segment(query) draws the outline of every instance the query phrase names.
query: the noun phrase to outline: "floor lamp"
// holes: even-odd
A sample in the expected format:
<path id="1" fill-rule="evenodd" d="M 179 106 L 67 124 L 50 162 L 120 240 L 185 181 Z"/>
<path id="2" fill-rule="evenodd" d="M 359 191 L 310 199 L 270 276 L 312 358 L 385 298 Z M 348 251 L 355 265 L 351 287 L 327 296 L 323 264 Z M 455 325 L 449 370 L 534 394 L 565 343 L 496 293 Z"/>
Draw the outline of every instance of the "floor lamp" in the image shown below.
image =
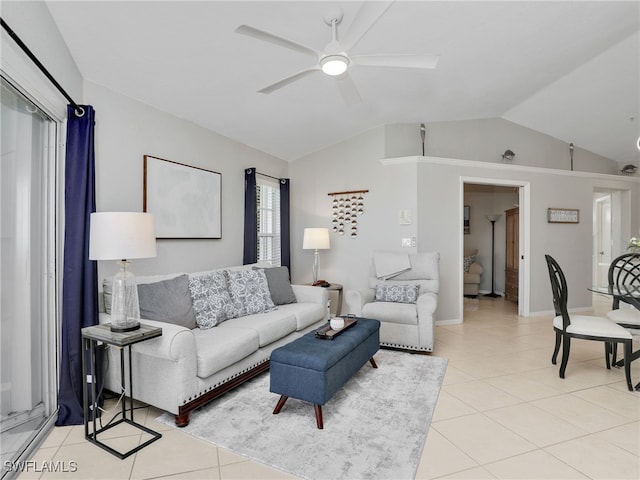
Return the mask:
<path id="1" fill-rule="evenodd" d="M 495 223 L 501 216 L 501 214 L 494 214 L 492 215 L 487 215 L 486 218 L 491 222 L 492 228 L 492 261 L 491 284 L 491 293 L 484 295 L 487 297 L 496 298 L 502 295 L 495 293 L 494 289 L 495 267 Z"/>

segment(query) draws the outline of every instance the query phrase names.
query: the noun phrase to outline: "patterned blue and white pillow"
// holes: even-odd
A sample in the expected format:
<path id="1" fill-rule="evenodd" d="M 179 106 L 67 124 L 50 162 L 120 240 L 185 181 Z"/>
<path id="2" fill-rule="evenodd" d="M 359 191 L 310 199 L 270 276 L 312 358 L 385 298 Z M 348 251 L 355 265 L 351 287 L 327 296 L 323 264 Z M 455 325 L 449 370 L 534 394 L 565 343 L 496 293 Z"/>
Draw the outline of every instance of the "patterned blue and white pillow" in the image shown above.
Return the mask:
<path id="1" fill-rule="evenodd" d="M 192 300 L 193 309 L 196 316 L 196 322 L 199 328 L 204 329 L 209 329 L 221 323 L 226 320 L 239 316 L 239 313 L 234 304 L 229 294 L 226 277 L 222 271 L 215 271 L 202 275 L 193 276 L 189 278 L 189 288 Z"/>
<path id="2" fill-rule="evenodd" d="M 266 277 L 264 271 L 260 270 L 243 270 L 237 271 L 225 270 L 230 295 L 235 307 L 238 311 L 240 316 L 271 311 L 277 309 L 271 297 Z"/>
<path id="3" fill-rule="evenodd" d="M 403 285 L 393 284 L 377 284 L 375 294 L 375 300 L 381 302 L 410 303 L 416 303 L 419 293 L 420 285 L 412 284 Z"/>
<path id="4" fill-rule="evenodd" d="M 464 273 L 469 273 L 470 266 L 475 262 L 476 256 L 477 255 L 472 255 L 468 256 L 464 256 L 463 263 L 463 267 Z"/>

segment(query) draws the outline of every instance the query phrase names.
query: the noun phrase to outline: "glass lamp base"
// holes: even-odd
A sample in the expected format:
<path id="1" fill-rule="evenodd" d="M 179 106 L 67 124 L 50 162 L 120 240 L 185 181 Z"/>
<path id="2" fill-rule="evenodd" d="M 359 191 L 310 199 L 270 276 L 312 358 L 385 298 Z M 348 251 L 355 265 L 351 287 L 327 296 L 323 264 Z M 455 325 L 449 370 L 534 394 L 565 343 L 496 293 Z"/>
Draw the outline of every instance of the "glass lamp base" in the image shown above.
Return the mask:
<path id="1" fill-rule="evenodd" d="M 118 324 L 112 324 L 110 328 L 111 332 L 127 332 L 139 329 L 141 327 L 140 326 L 139 322 L 135 321 L 131 321 L 129 322 Z"/>

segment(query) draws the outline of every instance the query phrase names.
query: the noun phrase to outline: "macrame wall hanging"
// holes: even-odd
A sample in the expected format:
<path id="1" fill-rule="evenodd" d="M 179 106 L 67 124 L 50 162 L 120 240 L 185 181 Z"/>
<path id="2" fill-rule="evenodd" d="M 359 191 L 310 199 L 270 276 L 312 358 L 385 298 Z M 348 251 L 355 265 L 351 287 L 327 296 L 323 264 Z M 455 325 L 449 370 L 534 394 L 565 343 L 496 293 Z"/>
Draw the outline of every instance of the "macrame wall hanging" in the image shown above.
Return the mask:
<path id="1" fill-rule="evenodd" d="M 331 223 L 332 231 L 340 235 L 348 234 L 351 238 L 357 238 L 358 222 L 358 217 L 364 214 L 364 195 L 370 190 L 356 190 L 352 191 L 334 192 L 328 194 L 332 198 L 332 218 Z"/>

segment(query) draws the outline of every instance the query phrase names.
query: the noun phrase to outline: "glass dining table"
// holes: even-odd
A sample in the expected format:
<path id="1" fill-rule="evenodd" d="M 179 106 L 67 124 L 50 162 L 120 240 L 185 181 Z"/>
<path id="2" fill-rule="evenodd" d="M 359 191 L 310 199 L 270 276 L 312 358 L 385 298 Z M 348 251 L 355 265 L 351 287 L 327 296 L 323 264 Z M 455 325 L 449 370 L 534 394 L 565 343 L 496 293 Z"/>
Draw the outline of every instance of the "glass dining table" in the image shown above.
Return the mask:
<path id="1" fill-rule="evenodd" d="M 640 283 L 632 283 L 634 284 L 611 285 L 600 287 L 593 287 L 588 289 L 595 293 L 603 294 L 614 298 L 618 298 L 620 302 L 626 303 L 634 307 L 640 311 Z M 640 358 L 640 348 L 632 353 L 630 360 L 631 362 L 639 358 Z M 620 324 L 626 328 L 636 328 L 640 331 L 640 325 L 624 325 Z M 624 366 L 624 360 L 621 360 L 614 363 L 614 366 L 619 367 Z M 636 391 L 640 391 L 640 382 L 634 386 Z"/>

